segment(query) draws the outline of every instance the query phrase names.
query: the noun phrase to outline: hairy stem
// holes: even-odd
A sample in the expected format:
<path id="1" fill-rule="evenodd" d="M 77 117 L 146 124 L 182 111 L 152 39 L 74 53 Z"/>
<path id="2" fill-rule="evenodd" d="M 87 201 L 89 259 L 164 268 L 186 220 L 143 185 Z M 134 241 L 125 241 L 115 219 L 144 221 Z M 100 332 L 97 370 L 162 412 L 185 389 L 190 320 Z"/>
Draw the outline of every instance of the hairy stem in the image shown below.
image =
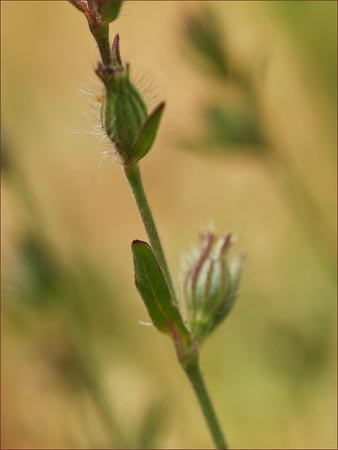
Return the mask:
<path id="1" fill-rule="evenodd" d="M 138 209 L 153 250 L 163 271 L 166 280 L 173 299 L 177 304 L 177 299 L 161 243 L 147 198 L 144 190 L 140 172 L 138 165 L 134 166 L 124 166 L 125 173 L 135 198 Z M 222 433 L 219 423 L 200 370 L 197 356 L 187 363 L 181 362 L 181 366 L 189 378 L 198 400 L 216 448 L 223 449 L 228 448 Z"/>
<path id="2" fill-rule="evenodd" d="M 108 25 L 104 25 L 97 27 L 90 27 L 92 33 L 94 37 L 98 47 L 102 61 L 105 66 L 109 66 L 112 62 L 112 58 L 110 45 L 109 38 L 109 29 Z"/>
<path id="3" fill-rule="evenodd" d="M 174 287 L 164 253 L 156 226 L 154 220 L 144 189 L 139 168 L 139 165 L 133 166 L 125 166 L 125 173 L 135 198 L 136 203 L 144 225 L 147 234 L 152 248 L 155 254 L 159 264 L 162 269 L 170 291 L 172 298 L 177 305 L 178 302 Z"/>
<path id="4" fill-rule="evenodd" d="M 215 446 L 218 449 L 226 449 L 228 448 L 218 420 L 208 392 L 200 369 L 198 359 L 196 358 L 186 366 L 182 365 L 183 369 L 188 377 L 191 383 L 197 398 L 202 411 Z"/>

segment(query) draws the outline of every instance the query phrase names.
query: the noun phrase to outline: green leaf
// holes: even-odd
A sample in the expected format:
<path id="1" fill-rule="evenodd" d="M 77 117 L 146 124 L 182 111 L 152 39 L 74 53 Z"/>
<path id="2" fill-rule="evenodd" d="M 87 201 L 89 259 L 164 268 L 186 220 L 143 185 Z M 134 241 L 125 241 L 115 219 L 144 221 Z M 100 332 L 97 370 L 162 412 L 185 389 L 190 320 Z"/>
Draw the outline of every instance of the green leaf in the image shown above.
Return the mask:
<path id="1" fill-rule="evenodd" d="M 133 150 L 128 164 L 132 165 L 135 164 L 147 154 L 151 148 L 155 140 L 160 122 L 163 112 L 165 105 L 163 101 L 148 117 L 140 133 Z"/>
<path id="2" fill-rule="evenodd" d="M 224 42 L 223 25 L 219 17 L 211 7 L 205 5 L 202 9 L 196 13 L 186 17 L 183 26 L 183 37 L 187 43 L 199 58 L 197 62 L 205 64 L 212 74 L 224 79 L 229 78 L 229 68 L 230 64 L 228 52 Z"/>
<path id="3" fill-rule="evenodd" d="M 157 329 L 165 333 L 176 335 L 177 331 L 184 337 L 189 337 L 189 334 L 183 322 L 180 314 L 173 302 L 163 273 L 151 248 L 146 242 L 135 240 L 132 244 L 132 248 L 134 261 L 135 275 L 135 282 L 138 290 L 143 300 L 154 325 Z"/>
<path id="4" fill-rule="evenodd" d="M 118 17 L 122 4 L 122 0 L 104 0 L 99 2 L 99 10 L 102 20 L 102 21 L 107 22 L 109 23 L 113 21 Z"/>
<path id="5" fill-rule="evenodd" d="M 264 151 L 265 145 L 265 140 L 260 126 L 254 113 L 245 107 L 240 105 L 230 104 L 224 105 L 216 103 L 207 105 L 204 110 L 205 121 L 208 126 L 210 135 L 210 139 L 225 146 L 232 145 L 242 145 L 255 146 L 251 151 Z"/>

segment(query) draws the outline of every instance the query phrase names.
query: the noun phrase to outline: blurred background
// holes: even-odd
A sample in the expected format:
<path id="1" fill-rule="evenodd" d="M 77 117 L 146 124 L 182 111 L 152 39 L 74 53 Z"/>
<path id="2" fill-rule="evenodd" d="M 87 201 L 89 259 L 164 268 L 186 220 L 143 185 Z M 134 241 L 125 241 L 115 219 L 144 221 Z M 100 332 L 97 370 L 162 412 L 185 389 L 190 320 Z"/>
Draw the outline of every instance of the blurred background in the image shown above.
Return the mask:
<path id="1" fill-rule="evenodd" d="M 196 242 L 199 231 L 210 224 L 220 233 L 233 230 L 247 255 L 240 294 L 233 312 L 206 344 L 200 362 L 231 448 L 336 448 L 336 230 L 336 2 L 134 1 L 124 3 L 120 17 L 111 25 L 111 33 L 120 32 L 122 57 L 131 63 L 134 80 L 146 97 L 150 110 L 163 98 L 168 104 L 155 146 L 142 165 L 144 179 L 172 272 L 178 275 L 183 254 Z M 2 126 L 2 448 L 211 448 L 211 441 L 192 391 L 178 365 L 171 341 L 152 327 L 141 324 L 150 320 L 134 286 L 130 241 L 146 237 L 122 171 L 98 126 L 100 85 L 93 71 L 99 56 L 83 16 L 67 1 L 2 1 L 1 6 Z"/>

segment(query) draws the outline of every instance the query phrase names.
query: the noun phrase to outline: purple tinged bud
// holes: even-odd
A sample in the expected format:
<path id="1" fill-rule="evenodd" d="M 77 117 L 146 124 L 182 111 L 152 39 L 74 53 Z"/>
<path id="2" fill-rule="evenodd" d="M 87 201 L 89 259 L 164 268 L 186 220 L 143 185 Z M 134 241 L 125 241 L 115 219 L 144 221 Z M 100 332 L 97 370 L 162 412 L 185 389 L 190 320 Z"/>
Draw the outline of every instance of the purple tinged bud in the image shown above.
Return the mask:
<path id="1" fill-rule="evenodd" d="M 188 315 L 188 321 L 191 333 L 197 343 L 201 343 L 223 320 L 226 317 L 233 305 L 237 295 L 239 285 L 243 256 L 241 255 L 230 257 L 228 253 L 232 243 L 232 235 L 228 234 L 218 239 L 215 234 L 211 232 L 206 232 L 201 237 L 201 244 L 198 256 L 191 266 L 187 273 L 184 283 L 184 294 Z"/>

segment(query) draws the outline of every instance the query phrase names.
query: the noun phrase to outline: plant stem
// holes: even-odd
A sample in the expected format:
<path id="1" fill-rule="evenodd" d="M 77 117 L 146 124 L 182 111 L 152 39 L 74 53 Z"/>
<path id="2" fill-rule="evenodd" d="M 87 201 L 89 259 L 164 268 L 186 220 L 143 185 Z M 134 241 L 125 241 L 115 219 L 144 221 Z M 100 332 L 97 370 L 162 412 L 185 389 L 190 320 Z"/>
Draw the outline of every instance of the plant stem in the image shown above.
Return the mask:
<path id="1" fill-rule="evenodd" d="M 182 365 L 183 369 L 188 377 L 191 383 L 201 408 L 215 446 L 218 449 L 226 449 L 228 448 L 223 434 L 214 409 L 205 384 L 202 374 L 200 370 L 198 358 L 197 357 L 191 362 L 185 366 Z"/>
<path id="2" fill-rule="evenodd" d="M 177 298 L 166 260 L 161 243 L 153 217 L 144 189 L 139 168 L 139 165 L 133 166 L 124 166 L 125 173 L 135 198 L 136 203 L 144 225 L 147 234 L 152 248 L 155 254 L 159 264 L 164 274 L 170 292 L 173 300 L 176 304 L 178 303 Z"/>
<path id="3" fill-rule="evenodd" d="M 92 33 L 96 41 L 100 54 L 102 61 L 105 66 L 109 66 L 112 62 L 111 51 L 109 39 L 109 29 L 108 25 L 103 25 L 98 27 L 90 27 Z"/>
<path id="4" fill-rule="evenodd" d="M 177 298 L 166 261 L 160 240 L 148 201 L 144 190 L 140 172 L 138 165 L 134 166 L 124 166 L 125 173 L 135 198 L 138 209 L 153 250 L 163 271 L 165 277 L 170 291 L 173 298 L 177 304 Z M 216 448 L 221 449 L 228 449 L 210 398 L 200 370 L 197 356 L 188 362 L 180 362 L 182 367 L 189 379 L 191 383 L 208 426 Z"/>

